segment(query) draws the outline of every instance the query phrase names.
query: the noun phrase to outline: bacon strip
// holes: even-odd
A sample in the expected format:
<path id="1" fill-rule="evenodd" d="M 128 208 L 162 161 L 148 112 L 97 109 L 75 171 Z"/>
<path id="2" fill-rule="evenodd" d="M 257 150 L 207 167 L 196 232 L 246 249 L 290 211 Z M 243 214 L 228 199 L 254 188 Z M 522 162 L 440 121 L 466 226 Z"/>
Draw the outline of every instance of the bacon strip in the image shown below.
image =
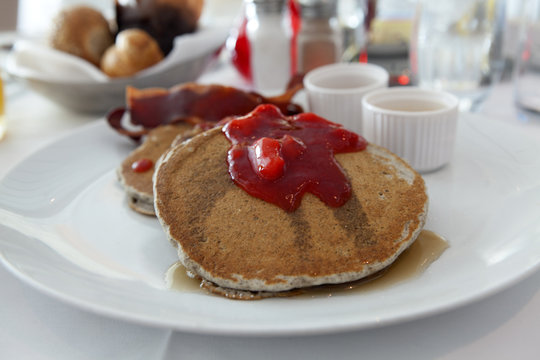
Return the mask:
<path id="1" fill-rule="evenodd" d="M 265 97 L 255 92 L 247 92 L 232 87 L 220 85 L 204 85 L 193 83 L 185 83 L 169 89 L 158 88 L 138 89 L 131 87 L 126 88 L 127 107 L 115 108 L 107 114 L 107 119 L 111 127 L 123 135 L 128 136 L 137 141 L 151 129 L 160 125 L 187 122 L 192 124 L 211 123 L 216 123 L 226 117 L 247 114 L 261 104 L 274 104 L 286 115 L 292 115 L 304 112 L 300 106 L 291 102 L 294 95 L 301 89 L 302 85 L 297 83 L 284 93 L 275 97 Z M 125 115 L 129 115 L 130 129 L 124 126 Z"/>

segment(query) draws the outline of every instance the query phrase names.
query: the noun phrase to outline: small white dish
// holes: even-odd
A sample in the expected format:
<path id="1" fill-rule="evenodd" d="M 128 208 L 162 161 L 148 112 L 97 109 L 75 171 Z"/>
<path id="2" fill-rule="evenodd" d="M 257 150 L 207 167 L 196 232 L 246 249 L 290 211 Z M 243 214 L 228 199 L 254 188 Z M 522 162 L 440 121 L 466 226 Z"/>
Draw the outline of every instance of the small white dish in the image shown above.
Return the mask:
<path id="1" fill-rule="evenodd" d="M 337 63 L 320 67 L 308 72 L 304 78 L 304 84 L 306 91 L 309 111 L 314 113 L 330 121 L 338 123 L 351 130 L 361 134 L 362 126 L 362 97 L 368 92 L 388 86 L 389 74 L 385 69 L 377 65 L 360 63 Z"/>
<path id="2" fill-rule="evenodd" d="M 139 88 L 154 87 L 163 87 L 167 88 L 184 82 L 193 81 L 199 77 L 225 41 L 228 33 L 225 28 L 203 28 L 192 34 L 186 34 L 176 38 L 174 48 L 163 61 L 150 68 L 144 70 L 131 77 L 119 78 L 109 78 L 97 68 L 85 61 L 69 54 L 58 51 L 44 45 L 22 40 L 16 42 L 13 51 L 8 57 L 6 65 L 8 73 L 12 76 L 25 82 L 35 91 L 64 107 L 77 112 L 98 113 L 102 115 L 109 110 L 115 107 L 125 105 L 125 88 L 129 85 Z"/>
<path id="3" fill-rule="evenodd" d="M 375 91 L 368 94 L 362 99 L 363 113 L 363 124 L 362 135 L 369 141 L 387 148 L 405 160 L 416 170 L 420 172 L 427 172 L 439 169 L 450 161 L 454 150 L 457 127 L 459 99 L 450 93 L 422 89 L 414 87 L 405 87 L 403 88 L 391 88 Z"/>

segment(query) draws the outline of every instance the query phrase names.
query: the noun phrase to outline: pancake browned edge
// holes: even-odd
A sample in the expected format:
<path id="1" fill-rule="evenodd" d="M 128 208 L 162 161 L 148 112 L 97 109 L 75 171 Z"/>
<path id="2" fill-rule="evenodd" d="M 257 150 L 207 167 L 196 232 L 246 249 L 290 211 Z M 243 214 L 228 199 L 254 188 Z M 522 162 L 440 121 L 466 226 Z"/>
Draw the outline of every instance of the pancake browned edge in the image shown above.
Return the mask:
<path id="1" fill-rule="evenodd" d="M 193 130 L 193 126 L 188 124 L 182 124 L 160 126 L 150 131 L 142 144 L 129 154 L 117 169 L 117 176 L 120 183 L 126 192 L 129 206 L 134 210 L 145 215 L 155 215 L 154 209 L 153 188 L 152 179 L 153 173 L 153 169 L 145 172 L 136 172 L 132 170 L 132 164 L 136 161 L 145 158 L 152 160 L 155 165 L 160 156 L 170 147 L 173 142 L 180 142 L 177 138 L 184 139 L 188 138 Z"/>
<path id="2" fill-rule="evenodd" d="M 427 213 L 428 199 L 423 178 L 400 158 L 381 147 L 370 145 L 363 151 L 335 155 L 351 182 L 353 195 L 343 206 L 336 208 L 329 207 L 309 192 L 303 198 L 300 206 L 295 212 L 287 212 L 272 204 L 251 196 L 235 184 L 230 177 L 226 160 L 230 143 L 218 127 L 205 132 L 174 148 L 161 158 L 154 175 L 155 208 L 157 216 L 169 239 L 177 244 L 180 261 L 189 271 L 221 287 L 241 290 L 277 292 L 323 284 L 343 283 L 363 278 L 388 266 L 415 240 L 424 225 Z"/>

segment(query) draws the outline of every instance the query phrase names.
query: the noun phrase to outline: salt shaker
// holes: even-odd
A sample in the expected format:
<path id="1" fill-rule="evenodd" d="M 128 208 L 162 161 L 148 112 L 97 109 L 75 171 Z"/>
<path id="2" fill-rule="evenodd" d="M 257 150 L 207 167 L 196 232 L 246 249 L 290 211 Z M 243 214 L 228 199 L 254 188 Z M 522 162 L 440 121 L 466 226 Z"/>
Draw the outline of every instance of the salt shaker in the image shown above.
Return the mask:
<path id="1" fill-rule="evenodd" d="M 337 62 L 340 60 L 342 53 L 342 45 L 343 39 L 337 16 L 338 0 L 297 0 L 300 6 L 301 24 L 297 37 L 297 68 L 300 73 L 306 73 L 315 68 L 320 66 Z"/>
<path id="2" fill-rule="evenodd" d="M 250 63 L 253 85 L 257 91 L 275 93 L 283 92 L 291 77 L 291 45 L 292 33 L 286 0 L 245 0 L 246 32 L 250 49 Z"/>

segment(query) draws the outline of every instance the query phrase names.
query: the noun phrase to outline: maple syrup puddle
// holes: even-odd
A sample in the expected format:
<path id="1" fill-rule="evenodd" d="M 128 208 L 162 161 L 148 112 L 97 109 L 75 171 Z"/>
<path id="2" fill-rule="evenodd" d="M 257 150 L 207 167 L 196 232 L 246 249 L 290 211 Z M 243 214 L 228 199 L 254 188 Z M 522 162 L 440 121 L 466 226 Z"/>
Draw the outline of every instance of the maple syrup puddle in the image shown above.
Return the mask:
<path id="1" fill-rule="evenodd" d="M 294 298 L 305 298 L 328 297 L 345 293 L 357 293 L 383 289 L 418 276 L 426 270 L 449 246 L 446 240 L 432 231 L 423 230 L 413 244 L 399 256 L 397 260 L 387 268 L 366 278 L 341 284 L 323 285 L 281 293 L 276 296 L 287 296 L 287 292 Z M 167 271 L 165 278 L 167 288 L 188 293 L 203 293 L 208 294 L 211 289 L 206 289 L 202 287 L 201 279 L 195 276 L 191 277 L 180 262 L 176 262 Z M 230 298 L 245 299 L 259 299 L 267 296 L 238 297 L 230 296 Z M 216 292 L 227 297 L 223 292 Z"/>

